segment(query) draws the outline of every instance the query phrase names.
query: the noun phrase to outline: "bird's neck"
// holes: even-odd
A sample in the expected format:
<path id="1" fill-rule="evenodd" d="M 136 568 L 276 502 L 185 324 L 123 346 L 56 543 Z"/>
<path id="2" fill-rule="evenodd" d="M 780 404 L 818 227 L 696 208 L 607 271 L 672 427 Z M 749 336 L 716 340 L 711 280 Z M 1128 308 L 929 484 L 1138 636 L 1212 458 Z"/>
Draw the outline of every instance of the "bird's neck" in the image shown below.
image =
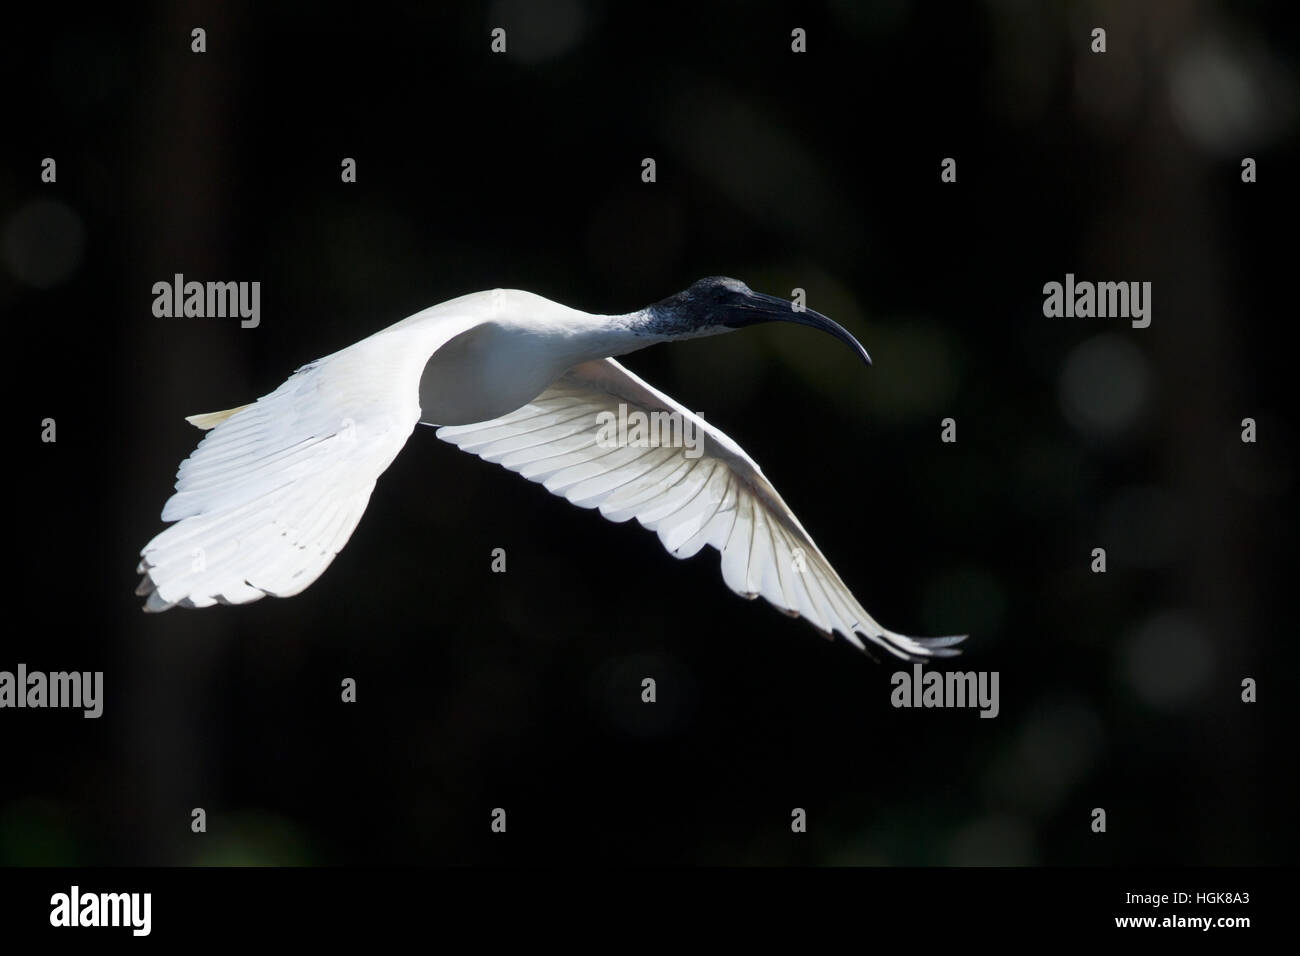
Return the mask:
<path id="1" fill-rule="evenodd" d="M 583 357 L 590 359 L 622 355 L 664 342 L 719 334 L 732 330 L 721 326 L 702 326 L 672 312 L 651 306 L 626 315 L 594 316 L 589 332 L 584 337 L 584 348 L 589 352 Z"/>

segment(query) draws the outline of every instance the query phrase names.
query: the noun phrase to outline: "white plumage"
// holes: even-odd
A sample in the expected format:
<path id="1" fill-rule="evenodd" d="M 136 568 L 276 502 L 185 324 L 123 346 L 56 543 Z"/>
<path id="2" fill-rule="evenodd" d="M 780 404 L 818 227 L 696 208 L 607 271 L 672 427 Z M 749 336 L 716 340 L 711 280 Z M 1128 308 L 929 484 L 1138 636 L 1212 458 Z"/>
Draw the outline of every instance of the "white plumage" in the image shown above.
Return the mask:
<path id="1" fill-rule="evenodd" d="M 249 406 L 190 420 L 211 429 L 179 470 L 175 491 L 161 517 L 172 524 L 144 547 L 140 567 L 147 611 L 229 604 L 298 594 L 320 576 L 354 531 L 377 480 L 420 421 L 440 425 L 437 437 L 543 485 L 549 491 L 618 523 L 636 518 L 676 557 L 690 557 L 707 545 L 719 550 L 726 586 L 746 598 L 761 596 L 776 606 L 864 649 L 864 638 L 907 660 L 950 655 L 961 637 L 913 639 L 885 629 L 867 614 L 752 459 L 726 435 L 607 357 L 678 337 L 731 330 L 717 318 L 737 308 L 727 296 L 776 303 L 731 280 L 705 280 L 679 296 L 628 316 L 591 316 L 521 291 L 493 290 L 442 303 L 299 370 L 277 389 Z M 675 412 L 704 438 L 697 452 L 673 445 L 614 445 L 597 440 L 603 415 L 617 415 L 621 411 Z M 706 283 L 729 283 L 723 291 L 679 303 Z M 784 314 L 755 319 L 746 310 L 743 324 L 787 318 Z M 815 313 L 801 324 L 834 324 Z"/>

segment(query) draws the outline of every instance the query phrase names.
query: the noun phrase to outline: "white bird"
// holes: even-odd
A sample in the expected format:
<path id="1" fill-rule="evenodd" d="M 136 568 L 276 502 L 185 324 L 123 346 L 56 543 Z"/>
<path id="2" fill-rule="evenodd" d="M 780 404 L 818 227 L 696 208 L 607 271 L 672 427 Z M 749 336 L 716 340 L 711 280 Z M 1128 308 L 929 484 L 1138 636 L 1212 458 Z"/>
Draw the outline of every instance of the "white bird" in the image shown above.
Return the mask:
<path id="1" fill-rule="evenodd" d="M 849 345 L 869 365 L 869 355 L 847 331 L 823 315 L 751 290 L 738 280 L 714 277 L 640 311 L 622 315 L 590 315 L 524 291 L 500 289 L 475 293 L 435 305 L 297 371 L 277 389 L 249 405 L 186 419 L 208 433 L 179 468 L 175 488 L 160 517 L 171 524 L 141 550 L 139 595 L 147 595 L 145 611 L 242 603 L 298 594 L 319 578 L 356 528 L 379 475 L 389 466 L 419 422 L 437 426 L 437 436 L 619 523 L 634 517 L 680 559 L 693 555 L 707 544 L 719 550 L 725 584 L 745 598 L 761 595 L 778 608 L 866 650 L 863 638 L 908 661 L 952 655 L 963 637 L 913 638 L 884 629 L 858 602 L 753 460 L 728 436 L 634 375 L 612 358 L 662 342 L 718 334 L 764 322 L 786 321 L 822 329 Z M 702 437 L 693 457 L 683 445 L 600 441 L 600 429 L 622 410 L 673 414 Z"/>

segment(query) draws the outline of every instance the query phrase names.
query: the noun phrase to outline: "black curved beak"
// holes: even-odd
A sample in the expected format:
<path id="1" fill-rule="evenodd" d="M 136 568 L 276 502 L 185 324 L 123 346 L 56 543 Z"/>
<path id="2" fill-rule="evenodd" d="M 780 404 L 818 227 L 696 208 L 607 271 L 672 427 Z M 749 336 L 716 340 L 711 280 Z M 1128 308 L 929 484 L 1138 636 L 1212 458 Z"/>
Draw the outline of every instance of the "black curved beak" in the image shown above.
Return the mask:
<path id="1" fill-rule="evenodd" d="M 868 366 L 872 366 L 872 360 L 864 347 L 842 326 L 820 313 L 807 309 L 796 311 L 792 303 L 777 297 L 750 291 L 742 301 L 728 307 L 722 323 L 728 327 L 737 328 L 773 321 L 790 322 L 821 330 L 833 336 L 850 347 Z"/>

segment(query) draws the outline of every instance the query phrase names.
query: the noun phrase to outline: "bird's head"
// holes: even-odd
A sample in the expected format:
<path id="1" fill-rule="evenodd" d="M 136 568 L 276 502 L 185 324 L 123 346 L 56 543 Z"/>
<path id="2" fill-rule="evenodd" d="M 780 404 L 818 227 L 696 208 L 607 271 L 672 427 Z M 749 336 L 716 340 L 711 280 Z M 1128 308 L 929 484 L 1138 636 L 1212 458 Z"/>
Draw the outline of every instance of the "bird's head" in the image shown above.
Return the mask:
<path id="1" fill-rule="evenodd" d="M 717 334 L 768 322 L 790 322 L 822 330 L 848 345 L 868 366 L 872 362 L 865 348 L 844 328 L 824 315 L 806 308 L 798 308 L 790 301 L 756 292 L 739 280 L 720 276 L 701 279 L 685 290 L 654 305 L 647 310 L 661 332 L 672 337 Z"/>

